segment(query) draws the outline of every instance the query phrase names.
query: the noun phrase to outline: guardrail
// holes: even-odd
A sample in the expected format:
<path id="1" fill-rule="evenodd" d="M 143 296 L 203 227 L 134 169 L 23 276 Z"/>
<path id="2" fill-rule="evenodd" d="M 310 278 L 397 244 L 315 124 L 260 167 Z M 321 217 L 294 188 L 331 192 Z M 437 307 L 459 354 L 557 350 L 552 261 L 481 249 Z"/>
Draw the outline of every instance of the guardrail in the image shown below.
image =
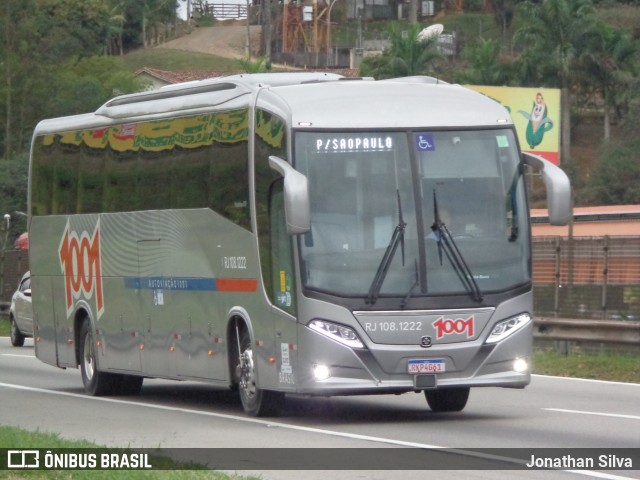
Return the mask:
<path id="1" fill-rule="evenodd" d="M 607 343 L 625 345 L 640 345 L 640 321 L 626 321 L 570 319 L 537 317 L 534 320 L 534 338 L 539 339 L 569 341 L 579 341 Z"/>

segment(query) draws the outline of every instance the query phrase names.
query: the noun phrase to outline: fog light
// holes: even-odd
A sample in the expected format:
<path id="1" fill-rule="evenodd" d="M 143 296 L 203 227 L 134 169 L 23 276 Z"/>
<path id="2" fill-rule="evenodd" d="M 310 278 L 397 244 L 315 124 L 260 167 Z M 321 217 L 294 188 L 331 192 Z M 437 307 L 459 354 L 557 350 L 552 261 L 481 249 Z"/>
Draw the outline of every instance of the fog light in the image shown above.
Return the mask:
<path id="1" fill-rule="evenodd" d="M 525 373 L 529 368 L 528 362 L 524 359 L 520 358 L 516 358 L 514 361 L 513 366 L 514 371 L 518 372 L 519 373 Z"/>
<path id="2" fill-rule="evenodd" d="M 328 379 L 331 375 L 330 369 L 325 365 L 317 365 L 313 367 L 313 372 L 314 378 L 318 381 L 320 381 Z"/>

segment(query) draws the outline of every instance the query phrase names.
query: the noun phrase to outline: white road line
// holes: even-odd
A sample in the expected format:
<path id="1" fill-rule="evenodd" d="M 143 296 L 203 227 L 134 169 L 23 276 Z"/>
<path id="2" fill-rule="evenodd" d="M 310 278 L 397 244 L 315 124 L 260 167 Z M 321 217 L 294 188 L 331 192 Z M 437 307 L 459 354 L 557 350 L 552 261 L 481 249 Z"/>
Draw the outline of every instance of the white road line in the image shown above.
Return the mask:
<path id="1" fill-rule="evenodd" d="M 542 408 L 542 410 L 576 414 L 611 417 L 625 419 L 640 420 L 640 416 L 633 415 L 619 414 L 599 412 L 595 412 L 574 410 L 567 409 L 553 408 Z"/>
<path id="2" fill-rule="evenodd" d="M 37 358 L 32 355 L 16 354 L 0 354 L 0 356 L 14 357 L 31 358 L 36 359 L 34 358 Z"/>
<path id="3" fill-rule="evenodd" d="M 392 439 L 329 430 L 310 427 L 299 426 L 247 417 L 176 407 L 103 397 L 93 397 L 82 394 L 71 393 L 13 384 L 9 384 L 0 382 L 0 387 L 71 397 L 85 400 L 123 404 L 141 407 L 206 416 L 261 425 L 311 433 L 320 434 L 350 439 L 360 440 L 404 447 L 428 449 L 445 449 L 450 452 L 483 459 L 515 464 L 524 465 L 526 461 L 513 458 L 493 455 L 459 449 L 414 442 L 410 442 Z M 627 477 L 586 470 L 567 470 L 562 471 L 589 477 L 602 478 L 610 480 L 635 480 L 631 477 Z"/>
<path id="4" fill-rule="evenodd" d="M 550 379 L 554 379 L 566 381 L 576 381 L 580 382 L 601 383 L 608 384 L 629 386 L 636 387 L 640 387 L 640 383 L 635 383 L 614 381 L 606 380 L 590 379 L 571 377 L 565 377 L 546 375 L 533 374 L 532 377 L 546 378 Z"/>

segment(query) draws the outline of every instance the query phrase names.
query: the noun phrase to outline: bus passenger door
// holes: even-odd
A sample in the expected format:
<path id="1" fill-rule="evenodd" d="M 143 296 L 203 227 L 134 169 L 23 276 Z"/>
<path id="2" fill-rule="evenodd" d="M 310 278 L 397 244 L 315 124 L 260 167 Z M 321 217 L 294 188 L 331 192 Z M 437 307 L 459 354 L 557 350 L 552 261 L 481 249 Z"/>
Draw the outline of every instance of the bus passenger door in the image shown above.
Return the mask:
<path id="1" fill-rule="evenodd" d="M 270 296 L 271 303 L 275 306 L 272 317 L 274 324 L 276 358 L 277 362 L 277 387 L 284 390 L 296 388 L 297 340 L 296 317 L 297 313 L 296 278 L 293 257 L 293 237 L 287 233 L 284 205 L 283 181 L 279 178 L 271 186 L 269 200 L 269 256 L 262 260 L 270 262 L 271 279 L 267 290 Z"/>

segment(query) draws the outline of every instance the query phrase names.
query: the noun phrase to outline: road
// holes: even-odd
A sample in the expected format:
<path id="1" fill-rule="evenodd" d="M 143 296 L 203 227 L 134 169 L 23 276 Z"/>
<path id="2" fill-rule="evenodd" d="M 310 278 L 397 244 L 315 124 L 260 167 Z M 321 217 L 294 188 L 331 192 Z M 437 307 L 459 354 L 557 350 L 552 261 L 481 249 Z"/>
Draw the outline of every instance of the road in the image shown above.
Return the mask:
<path id="1" fill-rule="evenodd" d="M 29 338 L 23 348 L 12 348 L 7 337 L 0 340 L 0 389 L 3 407 L 0 413 L 0 424 L 60 434 L 64 438 L 89 440 L 102 445 L 148 448 L 298 448 L 396 448 L 400 447 L 495 448 L 640 448 L 640 385 L 538 376 L 534 376 L 531 386 L 523 390 L 497 389 L 473 389 L 465 411 L 454 414 L 433 414 L 428 408 L 422 394 L 388 395 L 371 397 L 289 398 L 282 416 L 272 419 L 258 419 L 245 417 L 235 394 L 193 382 L 174 382 L 146 379 L 140 397 L 90 397 L 83 395 L 79 370 L 62 370 L 43 364 L 34 357 L 33 343 Z M 640 479 L 640 465 L 634 470 L 607 471 L 606 475 L 588 469 L 577 472 L 561 471 L 447 471 L 447 478 L 623 478 Z M 330 473 L 331 478 L 359 478 L 400 479 L 425 478 L 425 471 L 350 470 Z M 299 471 L 267 470 L 259 473 L 264 480 L 300 479 Z M 304 473 L 304 479 L 327 478 L 327 471 L 315 470 Z"/>
<path id="2" fill-rule="evenodd" d="M 251 51 L 255 54 L 258 50 L 260 42 L 260 26 L 251 26 L 248 32 L 246 25 L 229 25 L 222 23 L 223 24 L 211 27 L 200 27 L 196 28 L 189 34 L 168 41 L 159 45 L 154 48 L 163 48 L 196 52 L 215 55 L 232 58 L 243 58 L 247 56 L 246 48 L 247 42 L 247 35 L 249 32 L 251 45 Z"/>

